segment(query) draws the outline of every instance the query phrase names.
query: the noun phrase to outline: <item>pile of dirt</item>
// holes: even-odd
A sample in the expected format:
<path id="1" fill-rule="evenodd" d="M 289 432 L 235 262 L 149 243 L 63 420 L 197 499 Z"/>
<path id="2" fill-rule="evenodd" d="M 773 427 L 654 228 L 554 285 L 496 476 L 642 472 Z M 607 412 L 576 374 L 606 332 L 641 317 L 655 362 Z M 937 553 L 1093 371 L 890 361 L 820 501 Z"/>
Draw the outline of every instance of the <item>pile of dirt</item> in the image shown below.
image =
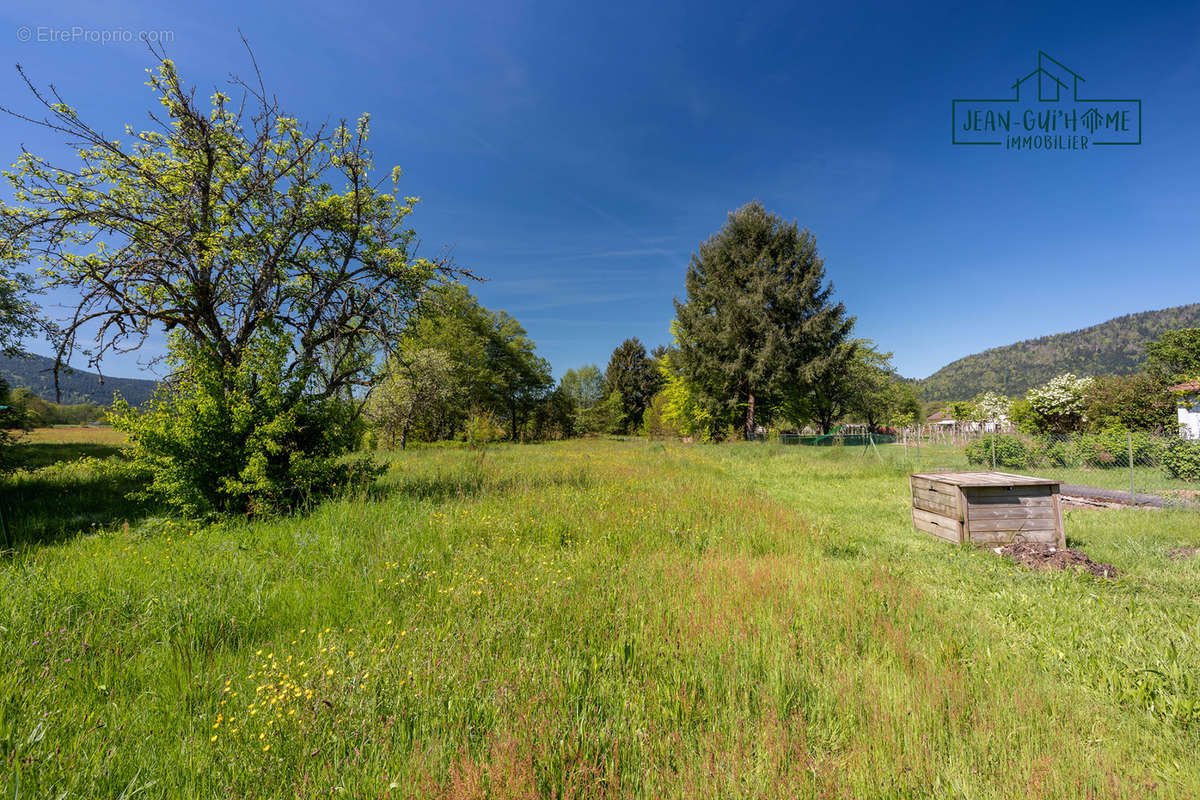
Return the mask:
<path id="1" fill-rule="evenodd" d="M 1082 551 L 1067 548 L 1065 549 L 1046 544 L 1029 542 L 1016 542 L 993 550 L 998 554 L 1007 557 L 1026 567 L 1039 570 L 1056 569 L 1063 570 L 1072 569 L 1085 571 L 1097 577 L 1106 578 L 1116 578 L 1119 572 L 1112 565 L 1094 562 Z"/>

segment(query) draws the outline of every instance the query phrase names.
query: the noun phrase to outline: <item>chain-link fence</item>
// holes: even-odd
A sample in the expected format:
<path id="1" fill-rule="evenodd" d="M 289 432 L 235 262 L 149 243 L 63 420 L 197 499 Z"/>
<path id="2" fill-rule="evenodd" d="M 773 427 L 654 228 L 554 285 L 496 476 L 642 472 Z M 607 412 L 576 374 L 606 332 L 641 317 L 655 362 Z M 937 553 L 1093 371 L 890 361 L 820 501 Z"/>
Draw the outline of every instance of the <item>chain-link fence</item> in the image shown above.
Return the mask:
<path id="1" fill-rule="evenodd" d="M 1128 493 L 1122 500 L 1142 503 L 1141 493 L 1180 504 L 1200 503 L 1200 442 L 1173 436 L 1142 432 L 1108 431 L 1108 432 L 1067 435 L 1026 436 L 1018 434 L 985 436 L 964 446 L 964 453 L 969 464 L 1012 471 L 1033 471 L 1042 476 L 1060 480 L 1065 484 Z"/>
<path id="2" fill-rule="evenodd" d="M 900 462 L 923 471 L 948 470 L 995 470 L 1027 474 L 1062 481 L 1064 494 L 1073 494 L 1100 502 L 1161 506 L 1175 506 L 1200 509 L 1200 442 L 1163 433 L 1115 431 L 1065 435 L 1029 435 L 1016 432 L 976 432 L 974 436 L 937 437 L 902 435 L 893 442 L 874 441 L 882 459 Z"/>

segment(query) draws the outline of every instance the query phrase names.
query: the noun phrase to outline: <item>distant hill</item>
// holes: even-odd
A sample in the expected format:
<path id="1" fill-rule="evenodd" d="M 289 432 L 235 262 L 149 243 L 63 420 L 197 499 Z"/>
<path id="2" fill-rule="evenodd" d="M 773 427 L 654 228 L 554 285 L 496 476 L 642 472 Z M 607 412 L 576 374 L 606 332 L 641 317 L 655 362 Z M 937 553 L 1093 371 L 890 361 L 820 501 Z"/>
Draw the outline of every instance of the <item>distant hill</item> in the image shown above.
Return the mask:
<path id="1" fill-rule="evenodd" d="M 1144 345 L 1169 330 L 1200 326 L 1200 303 L 1127 315 L 1080 330 L 1046 336 L 992 349 L 954 361 L 918 383 L 925 400 L 938 403 L 969 399 L 984 391 L 993 391 L 1016 397 L 1064 372 L 1070 372 L 1083 376 L 1110 374 L 1129 374 L 1140 370 L 1145 358 Z"/>
<path id="2" fill-rule="evenodd" d="M 120 392 L 125 399 L 135 406 L 148 400 L 157 385 L 156 381 L 143 379 L 104 377 L 103 382 L 98 374 L 75 369 L 60 371 L 59 384 L 61 391 L 61 402 L 65 404 L 90 403 L 106 406 L 112 403 L 114 392 Z M 54 402 L 56 397 L 53 372 L 54 360 L 43 356 L 31 356 L 27 358 L 13 358 L 0 356 L 0 372 L 11 388 L 26 387 L 42 398 Z"/>

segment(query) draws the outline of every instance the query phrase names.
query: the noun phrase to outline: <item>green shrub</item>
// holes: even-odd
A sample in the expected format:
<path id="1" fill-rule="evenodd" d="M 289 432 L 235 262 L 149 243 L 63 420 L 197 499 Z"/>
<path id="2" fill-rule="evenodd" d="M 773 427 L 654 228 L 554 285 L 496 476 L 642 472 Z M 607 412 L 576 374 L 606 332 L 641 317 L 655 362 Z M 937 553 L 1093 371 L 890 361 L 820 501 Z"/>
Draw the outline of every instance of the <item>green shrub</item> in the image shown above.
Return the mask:
<path id="1" fill-rule="evenodd" d="M 1041 464 L 1045 466 L 1075 468 L 1083 465 L 1083 460 L 1076 440 L 1049 437 L 1040 443 Z"/>
<path id="2" fill-rule="evenodd" d="M 993 440 L 995 438 L 995 463 L 997 467 L 1026 468 L 1030 466 L 1032 454 L 1030 444 L 1018 436 L 992 434 L 967 444 L 966 449 L 966 456 L 970 464 L 992 466 Z"/>
<path id="3" fill-rule="evenodd" d="M 1183 480 L 1200 482 L 1200 440 L 1174 439 L 1167 445 L 1162 456 L 1162 464 L 1168 476 Z"/>
<path id="4" fill-rule="evenodd" d="M 494 413 L 489 410 L 473 409 L 464 425 L 464 438 L 468 446 L 472 449 L 486 449 L 489 444 L 502 440 L 505 436 L 505 432 L 499 423 Z"/>
<path id="5" fill-rule="evenodd" d="M 1085 434 L 1074 440 L 1073 445 L 1080 466 L 1099 467 L 1128 467 L 1130 463 L 1130 453 L 1131 435 L 1127 430 L 1120 428 L 1109 428 L 1099 433 Z M 1132 436 L 1133 461 L 1135 465 L 1156 464 L 1160 462 L 1163 455 L 1165 446 L 1162 440 L 1146 433 L 1134 432 Z"/>
<path id="6" fill-rule="evenodd" d="M 287 373 L 288 342 L 282 335 L 261 336 L 240 363 L 233 366 L 177 336 L 171 342 L 169 356 L 173 373 L 144 408 L 135 409 L 122 399 L 115 403 L 111 418 L 114 428 L 129 433 L 133 465 L 152 476 L 146 494 L 189 516 L 201 516 L 215 512 L 257 514 L 290 511 L 327 495 L 367 483 L 382 470 L 367 459 L 349 460 L 343 457 L 360 443 L 363 430 L 351 405 L 336 399 L 309 396 L 304 393 L 308 376 Z"/>

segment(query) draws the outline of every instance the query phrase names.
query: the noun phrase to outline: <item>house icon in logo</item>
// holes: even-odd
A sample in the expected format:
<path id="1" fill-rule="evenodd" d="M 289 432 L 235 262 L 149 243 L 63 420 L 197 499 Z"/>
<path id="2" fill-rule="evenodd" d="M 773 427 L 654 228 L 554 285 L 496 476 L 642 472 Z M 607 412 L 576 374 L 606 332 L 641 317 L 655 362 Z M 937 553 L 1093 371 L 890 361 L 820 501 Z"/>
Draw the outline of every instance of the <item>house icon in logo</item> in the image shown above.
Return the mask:
<path id="1" fill-rule="evenodd" d="M 1085 79 L 1044 52 L 1039 50 L 1037 68 L 1015 82 L 1012 87 L 1015 91 L 1014 100 L 1020 101 L 1022 86 L 1036 77 L 1037 99 L 1042 102 L 1058 102 L 1064 99 L 1061 94 L 1061 90 L 1071 89 L 1071 100 L 1078 100 L 1079 83 Z M 1032 87 L 1026 87 L 1027 96 Z M 1072 81 L 1070 85 L 1066 82 L 1068 78 Z"/>

